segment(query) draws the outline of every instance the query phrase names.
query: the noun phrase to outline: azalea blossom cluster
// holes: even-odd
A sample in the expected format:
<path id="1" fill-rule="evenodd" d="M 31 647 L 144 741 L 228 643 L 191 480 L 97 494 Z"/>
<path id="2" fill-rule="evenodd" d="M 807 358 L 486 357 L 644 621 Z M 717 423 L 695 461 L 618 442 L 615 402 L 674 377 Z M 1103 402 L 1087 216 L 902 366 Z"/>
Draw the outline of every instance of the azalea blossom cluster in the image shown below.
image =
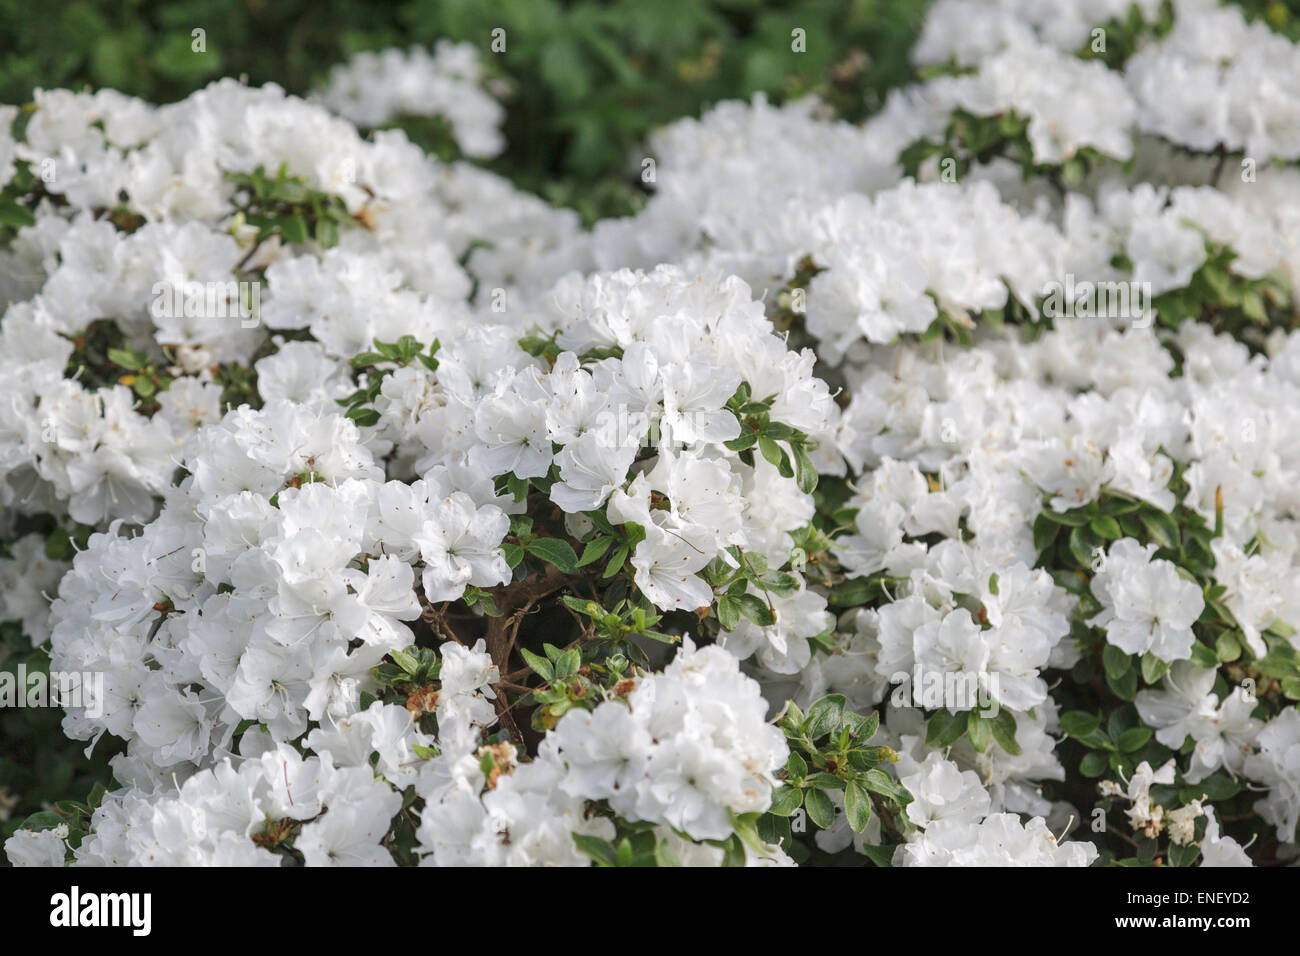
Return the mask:
<path id="1" fill-rule="evenodd" d="M 117 521 L 76 556 L 53 607 L 53 667 L 79 660 L 107 677 L 101 716 L 70 715 L 64 729 L 83 740 L 110 733 L 130 743 L 117 773 L 155 781 L 231 758 L 249 759 L 247 722 L 254 722 L 278 745 L 319 740 L 326 756 L 344 744 L 361 759 L 383 738 L 394 751 L 390 783 L 408 784 L 411 747 L 431 745 L 402 707 L 362 708 L 362 694 L 378 689 L 370 672 L 386 655 L 416 643 L 408 624 L 428 605 L 461 600 L 467 589 L 510 585 L 513 573 L 502 546 L 518 503 L 493 491 L 493 475 L 539 478 L 558 468 L 549 499 L 569 516 L 604 512 L 612 523 L 636 523 L 644 535 L 629 557 L 635 586 L 660 610 L 709 606 L 714 592 L 696 572 L 734 546 L 781 565 L 788 561 L 793 528 L 811 512 L 810 497 L 771 466 L 732 465 L 722 443 L 738 436 L 741 424 L 725 404 L 743 381 L 755 392 L 780 396 L 770 412 L 829 439 L 837 412 L 825 385 L 810 374 L 812 355 L 789 353 L 740 282 L 722 279 L 715 287 L 667 269 L 650 276 L 618 275 L 570 290 L 574 309 L 559 339 L 583 347 L 624 342 L 623 358 L 603 358 L 585 371 L 572 351 L 561 353 L 551 369 L 498 337 L 469 336 L 440 350 L 437 371 L 409 366 L 385 380 L 373 442 L 387 448 L 390 431 L 423 478 L 387 481 L 356 425 L 325 397 L 312 404 L 270 398 L 259 411 L 244 406 L 196 433 L 178 462 L 187 476 L 166 494 L 161 512 L 138 536 L 122 536 Z M 714 648 L 683 656 L 660 677 L 639 678 L 626 700 L 597 707 L 586 731 L 569 716 L 554 731 L 561 757 L 570 746 L 579 778 L 588 749 L 626 729 L 610 709 L 649 721 L 655 732 L 626 741 L 625 759 L 648 761 L 635 803 L 610 802 L 635 820 L 662 820 L 701 840 L 729 836 L 727 813 L 763 810 L 784 751 L 780 733 L 763 725 L 767 706 L 731 656 Z M 652 406 L 675 438 L 631 476 L 644 435 L 618 444 L 597 423 L 614 402 Z M 454 683 L 449 671 L 460 644 L 444 646 L 437 716 L 439 757 L 429 764 L 427 806 L 463 754 L 450 749 L 460 721 L 444 712 Z M 710 702 L 697 717 L 670 677 L 680 670 Z M 595 783 L 579 788 L 568 814 L 581 823 L 582 799 L 613 797 Z M 429 845 L 454 860 L 450 834 L 425 822 Z M 716 739 L 734 741 L 733 769 L 720 778 Z M 626 305 L 610 308 L 616 292 L 653 303 L 639 320 Z M 744 507 L 746 488 L 764 488 L 764 506 Z M 468 723 L 482 727 L 496 718 L 490 707 Z M 463 821 L 463 800 L 441 811 Z M 561 828 L 564 859 L 577 852 Z M 542 770 L 530 762 L 518 785 Z M 726 692 L 737 699 L 711 716 Z"/>
<path id="2" fill-rule="evenodd" d="M 318 103 L 224 81 L 160 109 L 111 93 L 38 92 L 31 115 L 0 114 L 0 183 L 30 217 L 0 250 L 4 294 L 0 485 L 6 510 L 0 619 L 17 621 L 58 671 L 104 674 L 102 707 L 69 709 L 62 727 L 71 739 L 112 747 L 115 784 L 70 818 L 29 825 L 5 845 L 14 863 L 314 865 L 780 865 L 851 860 L 887 865 L 1083 866 L 1109 861 L 1234 865 L 1294 860 L 1300 811 L 1300 340 L 1294 294 L 1300 273 L 1295 47 L 1231 5 L 946 0 L 934 6 L 914 59 L 936 70 L 859 126 L 833 119 L 819 101 L 727 103 L 657 133 L 655 190 L 640 213 L 590 228 L 487 172 L 427 157 L 399 131 L 356 132 L 417 111 L 448 117 L 466 155 L 489 155 L 500 111 L 458 90 L 482 85 L 471 50 L 368 54 L 337 70 Z M 230 310 L 156 308 L 158 289 L 196 280 L 235 286 Z M 1089 44 L 1123 28 L 1134 52 L 1120 63 Z M 58 535 L 76 545 L 66 560 L 47 546 Z"/>
<path id="3" fill-rule="evenodd" d="M 1032 4 L 1014 0 L 943 0 L 932 10 L 914 54 L 917 62 L 935 66 L 949 64 L 978 70 L 973 79 L 941 86 L 940 98 L 956 94 L 954 102 L 974 111 L 1011 106 L 1032 116 L 1045 148 L 1051 142 L 1114 147 L 1116 158 L 1127 158 L 1126 140 L 1138 132 L 1152 134 L 1195 150 L 1212 151 L 1219 145 L 1260 159 L 1295 159 L 1300 150 L 1294 123 L 1300 103 L 1295 46 L 1260 21 L 1249 22 L 1238 7 L 1209 0 L 1177 0 L 1167 6 L 1158 0 Z M 1089 72 L 1071 64 L 1055 71 L 1042 57 L 1057 53 L 1107 54 L 1107 33 L 1133 17 L 1152 33 L 1120 69 Z M 1068 95 L 1069 109 L 1058 99 Z"/>
<path id="4" fill-rule="evenodd" d="M 1015 306 L 1038 316 L 1046 282 L 1130 281 L 1156 295 L 1186 286 L 1207 259 L 1207 244 L 1233 250 L 1232 273 L 1257 278 L 1279 271 L 1292 284 L 1297 274 L 1296 172 L 1284 162 L 1297 154 L 1286 145 L 1249 141 L 1223 128 L 1210 142 L 1187 126 L 1155 128 L 1173 117 L 1168 96 L 1141 106 L 1125 70 L 1078 58 L 1026 30 L 1039 17 L 1049 31 L 1072 22 L 1107 23 L 1113 12 L 1085 3 L 1018 4 L 964 1 L 935 5 L 915 56 L 921 64 L 943 63 L 956 54 L 948 47 L 1000 18 L 1020 25 L 1021 39 L 980 43 L 978 58 L 959 70 L 892 93 L 881 111 L 859 126 L 821 119 L 815 99 L 773 107 L 760 97 L 752 104 L 724 103 L 698 120 L 685 119 L 659 132 L 651 143 L 657 174 L 654 194 L 638 216 L 596 224 L 580 268 L 678 262 L 694 269 L 714 264 L 776 294 L 808 255 L 822 271 L 805 291 L 808 323 L 832 360 L 855 338 L 878 344 L 925 329 L 940 311 L 961 324 L 977 313 Z M 1229 111 L 1265 130 L 1295 129 L 1296 71 L 1282 66 L 1295 47 L 1259 23 L 1247 23 L 1238 7 L 1186 0 L 1173 4 L 1175 27 L 1164 37 L 1142 37 L 1130 64 L 1189 30 L 1239 38 L 1242 60 L 1263 69 L 1279 63 L 1279 76 L 1265 85 L 1278 94 Z M 969 141 L 945 141 L 945 131 L 959 112 L 989 140 L 975 161 L 963 154 Z M 1227 81 L 1177 82 L 1181 96 L 1202 103 Z M 933 144 L 913 177 L 903 177 L 900 157 L 927 140 Z M 1079 189 L 1063 187 L 1058 174 L 1086 157 Z M 1024 125 L 1021 153 L 999 124 Z M 808 149 L 825 158 L 808 164 Z"/>
<path id="5" fill-rule="evenodd" d="M 9 141 L 16 110 L 3 113 L 0 182 L 11 183 L 19 159 L 38 172 L 33 224 L 19 229 L 0 254 L 0 298 L 10 303 L 4 316 L 4 460 L 0 496 L 15 516 L 51 513 L 99 528 L 118 518 L 140 524 L 156 512 L 156 498 L 170 482 L 182 446 L 199 427 L 221 418 L 223 391 L 241 369 L 253 369 L 262 396 L 302 400 L 338 397 L 347 359 L 374 340 L 409 333 L 430 335 L 465 324 L 471 279 L 457 263 L 481 234 L 440 195 L 445 187 L 461 201 L 478 190 L 502 191 L 489 205 L 509 220 L 546 215 L 546 205 L 469 166 L 432 164 L 399 133 L 364 140 L 351 125 L 272 87 L 253 89 L 224 80 L 173 106 L 156 108 L 105 90 L 91 95 L 39 90 L 21 142 Z M 278 231 L 264 237 L 247 221 L 248 196 L 238 176 L 283 167 L 302 190 L 335 196 L 363 228 L 344 229 L 336 246 L 307 256 L 291 254 L 291 237 Z M 98 365 L 127 372 L 102 353 L 113 346 L 138 353 L 162 389 L 96 373 Z M 47 639 L 40 602 L 23 602 L 19 588 L 14 611 L 36 643 Z M 239 291 L 255 273 L 269 274 L 255 309 Z M 94 333 L 103 317 L 113 317 L 112 337 L 102 344 Z M 192 304 L 184 288 L 193 281 L 211 292 Z M 149 397 L 157 407 L 142 415 L 139 400 Z M 285 340 L 306 327 L 312 341 Z"/>
<path id="6" fill-rule="evenodd" d="M 334 112 L 363 128 L 377 128 L 404 116 L 437 117 L 449 125 L 459 151 L 467 157 L 488 158 L 498 155 L 506 145 L 500 129 L 504 119 L 504 108 L 494 94 L 485 89 L 485 77 L 478 49 L 473 44 L 440 41 L 432 52 L 416 46 L 407 51 L 393 49 L 355 54 L 347 63 L 335 66 L 319 95 L 320 101 Z"/>

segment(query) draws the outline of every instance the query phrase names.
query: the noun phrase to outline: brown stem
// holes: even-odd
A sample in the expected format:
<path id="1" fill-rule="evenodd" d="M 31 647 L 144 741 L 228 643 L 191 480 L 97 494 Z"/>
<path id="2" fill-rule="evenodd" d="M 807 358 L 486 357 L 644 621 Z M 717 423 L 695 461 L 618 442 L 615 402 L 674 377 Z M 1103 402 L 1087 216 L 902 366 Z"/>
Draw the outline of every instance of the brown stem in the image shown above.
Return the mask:
<path id="1" fill-rule="evenodd" d="M 1216 148 L 1217 162 L 1211 178 L 1211 185 L 1217 187 L 1219 179 L 1225 166 L 1227 157 L 1227 150 L 1224 144 L 1220 143 Z"/>
<path id="2" fill-rule="evenodd" d="M 530 666 L 526 666 L 502 675 L 501 680 L 502 683 L 512 683 L 520 681 L 534 672 Z"/>
<path id="3" fill-rule="evenodd" d="M 868 791 L 875 810 L 890 834 L 894 836 L 900 843 L 906 843 L 907 839 L 897 826 L 892 816 L 883 805 L 882 796 L 872 791 Z"/>
<path id="4" fill-rule="evenodd" d="M 556 567 L 549 566 L 544 574 L 537 577 L 530 577 L 510 585 L 493 594 L 500 615 L 489 619 L 486 640 L 488 653 L 500 671 L 506 669 L 514 645 L 519 625 L 523 617 L 535 603 L 570 584 L 570 578 Z"/>
<path id="5" fill-rule="evenodd" d="M 429 624 L 437 636 L 444 640 L 449 640 L 462 645 L 466 644 L 452 626 L 448 623 L 446 613 L 448 601 L 436 607 L 421 594 L 420 599 L 423 611 L 419 619 Z"/>
<path id="6" fill-rule="evenodd" d="M 263 244 L 268 236 L 265 236 L 256 240 L 253 245 L 237 264 L 234 270 L 235 275 L 241 273 L 248 262 L 251 261 Z"/>
<path id="7" fill-rule="evenodd" d="M 504 690 L 498 690 L 494 703 L 497 714 L 501 724 L 515 744 L 520 747 L 524 747 L 524 738 L 510 711 L 511 707 L 506 702 Z"/>
<path id="8" fill-rule="evenodd" d="M 493 686 L 502 688 L 520 694 L 527 694 L 532 693 L 534 689 L 524 685 L 502 678 Z"/>

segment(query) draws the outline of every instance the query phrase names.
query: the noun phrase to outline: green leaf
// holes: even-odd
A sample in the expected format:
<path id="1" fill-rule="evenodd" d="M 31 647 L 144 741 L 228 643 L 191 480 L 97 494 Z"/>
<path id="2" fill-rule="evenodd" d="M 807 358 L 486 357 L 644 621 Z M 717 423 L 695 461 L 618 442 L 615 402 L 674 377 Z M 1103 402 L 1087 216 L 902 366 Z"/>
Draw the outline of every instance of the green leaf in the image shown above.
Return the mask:
<path id="1" fill-rule="evenodd" d="M 866 791 L 857 782 L 850 782 L 846 789 L 844 798 L 846 816 L 850 826 L 854 833 L 860 833 L 864 831 L 870 819 L 871 813 L 871 801 Z"/>
<path id="2" fill-rule="evenodd" d="M 618 853 L 612 844 L 605 840 L 589 835 L 573 833 L 573 838 L 578 850 L 586 855 L 600 865 L 609 866 L 618 866 Z"/>
<path id="3" fill-rule="evenodd" d="M 860 577 L 847 580 L 833 587 L 828 598 L 829 603 L 839 607 L 852 607 L 864 604 L 871 600 L 875 594 L 877 585 L 873 579 L 866 577 Z"/>
<path id="4" fill-rule="evenodd" d="M 127 349 L 109 348 L 106 352 L 106 356 L 110 362 L 117 365 L 128 369 L 137 370 L 142 369 L 142 363 L 140 358 L 133 352 Z"/>
<path id="5" fill-rule="evenodd" d="M 608 562 L 602 576 L 602 580 L 614 577 L 623 567 L 629 553 L 629 549 L 627 545 L 620 545 L 615 551 Z"/>
<path id="6" fill-rule="evenodd" d="M 1275 646 L 1267 655 L 1255 661 L 1254 667 L 1267 677 L 1280 679 L 1300 677 L 1300 668 L 1295 660 L 1283 654 L 1280 648 Z"/>
<path id="7" fill-rule="evenodd" d="M 418 660 L 414 656 L 403 650 L 392 650 L 388 654 L 398 666 L 407 674 L 414 675 L 419 668 Z"/>
<path id="8" fill-rule="evenodd" d="M 814 740 L 838 728 L 847 699 L 841 694 L 832 694 L 819 699 L 810 707 L 804 723 L 804 731 L 808 737 Z"/>
<path id="9" fill-rule="evenodd" d="M 1141 749 L 1153 735 L 1151 729 L 1146 727 L 1135 727 L 1123 732 L 1116 741 L 1121 753 L 1131 753 Z"/>
<path id="10" fill-rule="evenodd" d="M 1265 633 L 1284 638 L 1289 638 L 1296 635 L 1297 630 L 1285 622 L 1280 619 L 1276 619 L 1265 629 Z"/>
<path id="11" fill-rule="evenodd" d="M 108 791 L 102 781 L 97 781 L 90 792 L 87 803 L 89 808 L 93 811 L 100 806 L 104 797 Z"/>
<path id="12" fill-rule="evenodd" d="M 538 538 L 528 543 L 525 548 L 527 552 L 553 565 L 566 574 L 571 574 L 576 572 L 578 568 L 578 559 L 572 547 L 566 541 L 555 538 Z"/>
<path id="13" fill-rule="evenodd" d="M 910 803 L 913 799 L 911 794 L 883 770 L 874 768 L 865 772 L 858 781 L 867 789 L 879 793 L 892 799 L 899 804 Z"/>
<path id="14" fill-rule="evenodd" d="M 1192 865 L 1200 854 L 1200 846 L 1193 842 L 1182 845 L 1171 844 L 1168 853 L 1169 865 L 1176 867 L 1188 867 Z"/>
<path id="15" fill-rule="evenodd" d="M 1165 675 L 1171 666 L 1170 662 L 1161 660 L 1149 652 L 1143 655 L 1141 662 L 1141 672 L 1144 682 L 1149 685 L 1154 685 Z"/>
<path id="16" fill-rule="evenodd" d="M 742 867 L 746 865 L 746 858 L 744 842 L 737 833 L 733 833 L 728 839 L 723 847 L 724 853 L 722 867 Z"/>
<path id="17" fill-rule="evenodd" d="M 559 599 L 570 609 L 575 610 L 579 614 L 584 614 L 592 620 L 602 619 L 607 612 L 601 605 L 587 597 L 574 597 L 570 594 L 562 594 Z"/>
<path id="18" fill-rule="evenodd" d="M 1099 536 L 1108 540 L 1117 540 L 1123 537 L 1123 533 L 1118 523 L 1114 518 L 1107 516 L 1103 516 L 1092 519 L 1089 526 Z"/>
<path id="19" fill-rule="evenodd" d="M 790 778 L 795 780 L 800 781 L 807 775 L 808 769 L 807 763 L 797 751 L 791 751 L 786 766 L 786 772 Z M 801 723 L 803 718 L 794 718 Z"/>
<path id="20" fill-rule="evenodd" d="M 845 781 L 835 775 L 825 772 L 819 771 L 808 776 L 804 781 L 805 785 L 812 786 L 822 790 L 841 790 L 845 788 Z"/>
<path id="21" fill-rule="evenodd" d="M 785 705 L 778 719 L 778 725 L 786 729 L 788 735 L 798 736 L 806 719 L 804 714 L 793 700 L 787 700 Z M 798 755 L 792 752 L 792 758 Z"/>
<path id="22" fill-rule="evenodd" d="M 818 473 L 802 443 L 793 445 L 796 480 L 799 490 L 806 494 L 813 494 L 818 484 Z"/>
<path id="23" fill-rule="evenodd" d="M 741 613 L 747 618 L 760 627 L 767 627 L 775 624 L 776 619 L 772 610 L 765 601 L 756 595 L 747 593 L 736 599 Z"/>
<path id="24" fill-rule="evenodd" d="M 1003 750 L 1010 755 L 1017 756 L 1021 754 L 1022 750 L 1015 738 L 1017 723 L 1014 713 L 1002 707 L 990 722 L 990 728 L 994 739 Z"/>
<path id="25" fill-rule="evenodd" d="M 1244 314 L 1253 321 L 1261 323 L 1266 323 L 1268 319 L 1263 299 L 1259 292 L 1253 289 L 1248 289 L 1243 292 L 1241 308 Z"/>
<path id="26" fill-rule="evenodd" d="M 336 246 L 339 240 L 339 232 L 337 223 L 333 219 L 326 217 L 321 217 L 316 221 L 314 235 L 315 239 L 322 247 L 327 249 Z"/>
<path id="27" fill-rule="evenodd" d="M 785 454 L 779 445 L 774 441 L 765 437 L 760 437 L 758 443 L 760 451 L 765 459 L 771 464 L 779 468 L 785 458 Z"/>
<path id="28" fill-rule="evenodd" d="M 938 710 L 930 717 L 927 723 L 925 742 L 927 746 L 941 749 L 953 745 L 966 731 L 968 717 L 964 714 L 954 714 L 946 710 Z"/>
<path id="29" fill-rule="evenodd" d="M 554 670 L 550 661 L 524 648 L 520 648 L 520 654 L 531 669 L 545 680 L 549 682 L 554 679 Z"/>
<path id="30" fill-rule="evenodd" d="M 1097 550 L 1103 543 L 1103 539 L 1091 531 L 1090 527 L 1080 526 L 1072 529 L 1068 539 L 1070 552 L 1081 567 L 1085 569 L 1090 569 L 1095 559 Z"/>
<path id="31" fill-rule="evenodd" d="M 853 737 L 862 742 L 870 740 L 875 734 L 879 727 L 879 714 L 873 711 L 864 716 L 847 710 L 842 716 L 842 726 L 848 728 Z"/>
<path id="32" fill-rule="evenodd" d="M 498 608 L 492 595 L 485 591 L 479 591 L 475 596 L 474 600 L 470 602 L 472 606 L 476 604 L 484 613 L 491 617 L 498 617 L 503 614 Z"/>
<path id="33" fill-rule="evenodd" d="M 19 228 L 34 226 L 36 221 L 34 215 L 24 207 L 16 203 L 5 201 L 0 201 L 0 225 Z"/>
<path id="34" fill-rule="evenodd" d="M 804 805 L 810 819 L 821 829 L 828 829 L 833 824 L 835 809 L 830 798 L 823 790 L 811 789 L 804 794 Z"/>
<path id="35" fill-rule="evenodd" d="M 1108 678 L 1119 680 L 1132 668 L 1132 657 L 1118 647 L 1108 643 L 1103 647 L 1103 664 Z"/>
<path id="36" fill-rule="evenodd" d="M 62 815 L 52 810 L 46 810 L 29 815 L 23 822 L 21 828 L 37 832 L 51 829 L 68 822 Z"/>
<path id="37" fill-rule="evenodd" d="M 1198 641 L 1192 645 L 1191 656 L 1192 662 L 1204 669 L 1216 669 L 1219 665 L 1219 658 L 1217 653 L 1207 646 Z M 1262 662 L 1257 662 L 1257 666 Z"/>
<path id="38" fill-rule="evenodd" d="M 607 536 L 602 536 L 594 539 L 587 543 L 580 558 L 577 562 L 577 568 L 585 567 L 594 563 L 606 554 L 614 543 L 615 538 Z"/>
<path id="39" fill-rule="evenodd" d="M 1212 801 L 1218 802 L 1230 799 L 1241 792 L 1242 784 L 1220 770 L 1194 785 L 1190 785 L 1188 789 L 1197 791 L 1197 795 L 1203 795 Z"/>
<path id="40" fill-rule="evenodd" d="M 888 867 L 892 866 L 892 859 L 895 851 L 894 847 L 888 846 L 863 845 L 862 851 L 873 863 L 876 867 Z"/>
<path id="41" fill-rule="evenodd" d="M 1106 754 L 1101 751 L 1094 750 L 1088 752 L 1080 762 L 1080 772 L 1083 776 L 1094 779 L 1100 777 L 1107 771 L 1109 764 Z"/>
<path id="42" fill-rule="evenodd" d="M 358 426 L 365 427 L 371 427 L 378 424 L 381 417 L 377 410 L 367 408 L 354 408 L 348 411 L 346 417 L 354 421 Z"/>
<path id="43" fill-rule="evenodd" d="M 1116 679 L 1107 673 L 1105 678 L 1107 686 L 1119 697 L 1123 700 L 1130 701 L 1134 698 L 1137 688 L 1137 670 L 1131 667 Z"/>
<path id="44" fill-rule="evenodd" d="M 277 222 L 281 234 L 287 242 L 295 244 L 307 242 L 309 235 L 306 222 L 301 216 L 295 215 L 280 216 Z"/>
<path id="45" fill-rule="evenodd" d="M 1081 527 L 1088 524 L 1089 519 L 1085 514 L 1075 511 L 1058 512 L 1050 508 L 1045 508 L 1039 513 L 1039 517 L 1057 525 L 1062 525 L 1074 528 Z"/>
<path id="46" fill-rule="evenodd" d="M 1059 525 L 1051 520 L 1046 511 L 1040 513 L 1033 524 L 1033 540 L 1035 551 L 1041 553 L 1046 551 L 1054 542 L 1059 530 Z"/>
<path id="47" fill-rule="evenodd" d="M 993 736 L 989 721 L 982 718 L 976 710 L 969 710 L 967 714 L 967 734 L 974 749 L 980 753 L 984 753 L 993 741 Z"/>
<path id="48" fill-rule="evenodd" d="M 1172 516 L 1153 510 L 1143 510 L 1139 515 L 1139 519 L 1153 541 L 1163 548 L 1174 549 L 1178 547 L 1179 537 L 1178 527 Z"/>
<path id="49" fill-rule="evenodd" d="M 681 867 L 682 863 L 671 846 L 667 841 L 660 841 L 656 843 L 654 851 L 654 858 L 657 866 L 662 867 Z"/>
<path id="50" fill-rule="evenodd" d="M 581 666 L 581 651 L 575 646 L 563 652 L 555 662 L 555 675 L 558 680 L 571 676 L 577 672 Z"/>
<path id="51" fill-rule="evenodd" d="M 781 596 L 788 596 L 798 591 L 799 581 L 793 575 L 780 571 L 769 571 L 757 576 L 756 583 L 763 589 Z"/>
<path id="52" fill-rule="evenodd" d="M 728 631 L 734 631 L 740 621 L 740 606 L 738 601 L 732 597 L 724 595 L 717 601 L 717 613 L 721 627 Z"/>
<path id="53" fill-rule="evenodd" d="M 1099 729 L 1100 721 L 1098 717 L 1083 711 L 1067 711 L 1060 716 L 1060 729 L 1069 736 L 1077 738 L 1088 737 Z"/>
<path id="54" fill-rule="evenodd" d="M 774 789 L 772 801 L 767 812 L 783 817 L 790 817 L 801 804 L 803 797 L 802 788 L 786 785 Z"/>

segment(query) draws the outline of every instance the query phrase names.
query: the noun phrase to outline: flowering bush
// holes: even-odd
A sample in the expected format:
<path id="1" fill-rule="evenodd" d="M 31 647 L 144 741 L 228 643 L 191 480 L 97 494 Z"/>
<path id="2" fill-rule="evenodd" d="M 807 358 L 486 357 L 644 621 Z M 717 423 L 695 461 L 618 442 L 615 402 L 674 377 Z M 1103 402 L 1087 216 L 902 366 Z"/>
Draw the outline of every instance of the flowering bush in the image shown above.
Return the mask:
<path id="1" fill-rule="evenodd" d="M 775 865 L 853 861 L 887 865 L 1252 865 L 1294 860 L 1300 808 L 1300 342 L 1294 296 L 1300 265 L 1300 52 L 1236 5 L 939 0 L 912 54 L 927 76 L 859 125 L 831 117 L 820 100 L 730 102 L 656 132 L 643 165 L 655 190 L 640 213 L 592 226 L 473 166 L 431 159 L 397 130 L 362 136 L 344 115 L 369 127 L 425 106 L 471 156 L 498 151 L 500 116 L 470 48 L 390 52 L 341 66 L 315 102 L 225 80 L 161 108 L 112 92 L 39 91 L 31 108 L 0 113 L 4 403 L 0 403 L 0 489 L 8 515 L 0 615 L 65 677 L 66 736 L 115 753 L 112 783 L 30 817 L 4 847 L 15 864 Z"/>

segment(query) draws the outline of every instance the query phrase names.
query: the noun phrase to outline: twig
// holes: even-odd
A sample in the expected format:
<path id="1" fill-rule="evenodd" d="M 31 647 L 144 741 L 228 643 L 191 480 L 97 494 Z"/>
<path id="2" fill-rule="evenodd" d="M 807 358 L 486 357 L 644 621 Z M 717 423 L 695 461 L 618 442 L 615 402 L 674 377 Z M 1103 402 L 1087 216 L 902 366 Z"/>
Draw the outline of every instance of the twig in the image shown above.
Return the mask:
<path id="1" fill-rule="evenodd" d="M 868 791 L 874 808 L 876 812 L 891 835 L 895 837 L 900 843 L 906 843 L 907 839 L 897 826 L 891 814 L 884 808 L 881 796 L 873 791 Z"/>
<path id="2" fill-rule="evenodd" d="M 537 602 L 571 584 L 569 576 L 553 566 L 549 566 L 543 576 L 524 579 L 504 588 L 494 596 L 501 615 L 489 619 L 486 640 L 488 652 L 500 671 L 505 669 L 514 646 L 519 624 L 523 616 Z"/>
<path id="3" fill-rule="evenodd" d="M 511 705 L 507 704 L 504 691 L 499 691 L 496 696 L 495 706 L 498 717 L 513 742 L 522 747 L 524 743 L 523 736 L 511 713 Z"/>

